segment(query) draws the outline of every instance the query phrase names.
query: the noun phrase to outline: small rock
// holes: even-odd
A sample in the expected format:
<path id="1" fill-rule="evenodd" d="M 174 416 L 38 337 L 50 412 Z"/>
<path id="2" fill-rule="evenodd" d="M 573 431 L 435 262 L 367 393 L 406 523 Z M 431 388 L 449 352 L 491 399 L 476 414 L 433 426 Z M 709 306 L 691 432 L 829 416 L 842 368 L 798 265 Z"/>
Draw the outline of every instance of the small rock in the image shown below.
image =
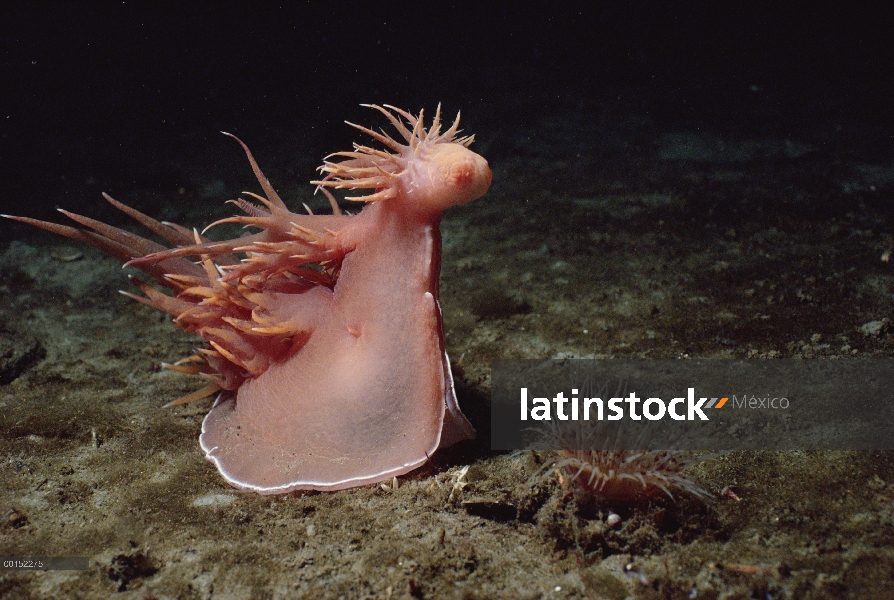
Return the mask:
<path id="1" fill-rule="evenodd" d="M 83 253 L 75 249 L 67 247 L 61 248 L 50 252 L 51 259 L 61 262 L 71 262 L 79 260 L 83 257 Z"/>
<path id="2" fill-rule="evenodd" d="M 27 334 L 7 330 L 0 326 L 0 385 L 5 385 L 13 381 L 44 356 L 45 352 L 38 340 Z"/>
<path id="3" fill-rule="evenodd" d="M 886 487 L 887 483 L 876 473 L 870 480 L 867 484 L 868 488 L 874 491 L 880 491 Z"/>
<path id="4" fill-rule="evenodd" d="M 233 502 L 237 499 L 235 496 L 228 494 L 210 494 L 196 498 L 191 504 L 196 507 L 215 506 L 220 506 L 229 504 Z"/>
<path id="5" fill-rule="evenodd" d="M 150 577 L 156 573 L 159 569 L 146 555 L 139 551 L 135 551 L 129 554 L 119 554 L 112 559 L 110 564 L 105 570 L 108 577 L 113 581 L 118 583 L 118 591 L 122 592 L 127 590 L 130 583 L 135 580 L 143 578 Z"/>
<path id="6" fill-rule="evenodd" d="M 26 515 L 14 508 L 11 508 L 6 515 L 5 524 L 15 529 L 21 528 L 28 524 L 29 521 Z"/>
<path id="7" fill-rule="evenodd" d="M 890 319 L 884 318 L 885 319 L 867 322 L 860 327 L 859 330 L 862 334 L 868 337 L 880 337 L 889 332 L 891 328 L 890 323 Z"/>

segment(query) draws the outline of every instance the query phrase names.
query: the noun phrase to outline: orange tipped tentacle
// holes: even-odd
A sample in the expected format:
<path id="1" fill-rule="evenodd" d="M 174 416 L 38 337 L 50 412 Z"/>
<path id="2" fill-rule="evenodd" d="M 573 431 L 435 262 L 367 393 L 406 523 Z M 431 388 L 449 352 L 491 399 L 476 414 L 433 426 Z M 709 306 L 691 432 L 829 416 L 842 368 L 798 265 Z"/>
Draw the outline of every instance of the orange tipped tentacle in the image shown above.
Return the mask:
<path id="1" fill-rule="evenodd" d="M 162 224 L 173 229 L 179 233 L 182 237 L 183 241 L 177 244 L 180 245 L 188 245 L 192 244 L 193 236 L 192 230 L 178 224 L 171 222 L 164 221 Z"/>
<path id="2" fill-rule="evenodd" d="M 263 335 L 293 335 L 301 331 L 288 324 L 279 325 L 268 327 L 258 327 L 256 326 L 251 328 L 252 332 Z"/>
<path id="3" fill-rule="evenodd" d="M 242 319 L 238 319 L 233 317 L 222 317 L 223 321 L 229 324 L 238 330 L 244 333 L 251 333 L 255 327 L 255 323 L 252 321 L 247 321 Z"/>
<path id="4" fill-rule="evenodd" d="M 198 400 L 208 397 L 222 389 L 218 384 L 212 382 L 196 391 L 164 405 L 163 408 L 169 408 L 192 402 Z"/>
<path id="5" fill-rule="evenodd" d="M 157 290 L 148 284 L 134 277 L 129 277 L 130 282 L 143 293 L 148 301 L 138 300 L 144 303 L 154 307 L 175 317 L 181 314 L 192 306 L 192 304 L 177 297 L 169 296 Z M 122 292 L 130 298 L 135 296 Z"/>
<path id="6" fill-rule="evenodd" d="M 179 287 L 190 287 L 206 283 L 207 279 L 203 277 L 189 276 L 185 275 L 165 274 L 164 279 Z"/>
<path id="7" fill-rule="evenodd" d="M 136 254 L 131 249 L 119 243 L 115 242 L 95 233 L 67 226 L 31 218 L 8 215 L 0 215 L 0 216 L 36 227 L 92 246 L 123 261 L 131 260 Z"/>
<path id="8" fill-rule="evenodd" d="M 233 330 L 234 329 L 219 327 L 206 327 L 203 331 L 208 335 L 216 337 L 220 342 L 234 346 L 238 346 L 244 342 L 244 339 L 240 336 L 238 332 Z"/>
<path id="9" fill-rule="evenodd" d="M 346 200 L 368 202 L 373 202 L 392 199 L 397 195 L 397 191 L 390 187 L 366 196 L 345 197 Z"/>
<path id="10" fill-rule="evenodd" d="M 388 104 L 384 104 L 383 106 L 388 109 L 398 113 L 406 119 L 410 124 L 410 125 L 415 127 L 418 118 L 407 111 Z M 422 116 L 422 111 L 420 111 L 419 120 Z M 412 136 L 408 134 L 408 141 Z"/>
<path id="11" fill-rule="evenodd" d="M 355 188 L 377 188 L 387 184 L 390 178 L 380 175 L 379 176 L 356 178 L 358 179 L 336 179 L 326 183 L 327 185 L 336 189 Z"/>
<path id="12" fill-rule="evenodd" d="M 206 255 L 201 255 L 201 265 L 205 270 L 209 282 L 213 283 L 218 279 L 222 277 L 222 274 L 212 260 Z"/>
<path id="13" fill-rule="evenodd" d="M 182 290 L 179 294 L 186 296 L 202 298 L 212 298 L 216 296 L 215 292 L 212 288 L 205 286 L 195 286 Z"/>
<path id="14" fill-rule="evenodd" d="M 209 343 L 219 354 L 230 362 L 244 369 L 249 370 L 243 360 L 214 340 L 208 340 Z"/>
<path id="15" fill-rule="evenodd" d="M 323 171 L 332 174 L 337 177 L 346 175 L 355 180 L 359 179 L 380 173 L 385 173 L 378 164 L 371 164 L 368 166 L 357 166 L 347 167 L 343 164 L 329 164 L 324 166 Z"/>
<path id="16" fill-rule="evenodd" d="M 345 123 L 367 134 L 397 152 L 401 152 L 404 148 L 404 145 L 402 145 L 386 134 L 381 134 L 363 126 L 352 123 L 346 120 Z"/>
<path id="17" fill-rule="evenodd" d="M 247 146 L 239 138 L 232 134 L 225 132 L 220 132 L 232 138 L 238 142 L 245 152 L 255 175 L 264 192 L 272 204 L 279 208 L 286 209 L 286 205 L 284 203 L 275 191 L 269 181 L 260 169 Z"/>
<path id="18" fill-rule="evenodd" d="M 122 290 L 119 290 L 119 293 L 129 298 L 130 299 L 138 302 L 156 310 L 159 310 L 163 312 L 162 308 L 152 301 L 145 297 L 140 296 L 136 294 Z"/>
<path id="19" fill-rule="evenodd" d="M 108 194 L 103 191 L 102 195 L 108 202 L 138 222 L 169 243 L 177 245 L 191 244 L 191 237 L 185 234 L 172 225 L 160 222 L 145 214 L 114 199 Z"/>
<path id="20" fill-rule="evenodd" d="M 460 120 L 460 111 L 458 111 L 454 122 L 450 128 L 443 134 L 442 138 L 446 141 L 452 141 L 458 131 Z"/>
<path id="21" fill-rule="evenodd" d="M 396 110 L 399 113 L 404 112 L 388 105 L 384 105 L 385 109 L 381 106 L 372 104 L 361 104 L 361 106 L 372 108 L 377 110 L 387 117 L 392 124 L 405 139 L 408 143 L 411 138 L 411 133 L 403 124 L 400 120 L 393 116 L 394 115 L 385 108 Z"/>
<path id="22" fill-rule="evenodd" d="M 276 213 L 278 207 L 267 199 L 262 196 L 249 191 L 243 191 L 242 193 L 250 196 L 257 199 L 269 208 L 271 212 Z"/>
<path id="23" fill-rule="evenodd" d="M 425 136 L 426 141 L 431 141 L 437 138 L 439 134 L 441 126 L 440 116 L 441 112 L 441 103 L 438 103 L 435 116 L 433 120 L 432 125 Z"/>
<path id="24" fill-rule="evenodd" d="M 360 150 L 361 146 L 354 144 L 355 150 L 357 151 L 345 151 L 332 153 L 324 157 L 324 164 L 328 164 L 331 162 L 327 159 L 338 156 L 354 160 L 369 161 L 368 153 Z M 391 157 L 392 155 L 383 151 L 378 151 L 386 157 Z"/>
<path id="25" fill-rule="evenodd" d="M 70 219 L 80 224 L 90 228 L 107 238 L 117 242 L 133 250 L 141 255 L 149 254 L 167 249 L 161 245 L 131 233 L 109 225 L 99 221 L 61 209 L 56 209 Z"/>
<path id="26" fill-rule="evenodd" d="M 337 201 L 333 195 L 326 189 L 321 186 L 317 186 L 315 191 L 321 191 L 327 198 L 333 211 L 333 215 L 341 215 L 342 213 L 340 208 L 337 203 Z M 327 230 L 329 233 L 333 233 L 331 231 Z"/>
<path id="27" fill-rule="evenodd" d="M 206 361 L 200 356 L 196 354 L 181 359 L 174 363 L 174 365 L 178 366 L 194 362 L 204 363 Z"/>
<path id="28" fill-rule="evenodd" d="M 224 241 L 169 249 L 135 258 L 129 261 L 125 266 L 136 266 L 154 263 L 173 258 L 181 258 L 191 256 L 206 255 L 214 257 L 233 253 L 236 247 L 250 245 L 256 240 L 262 240 L 266 238 L 265 231 L 248 237 Z"/>
<path id="29" fill-rule="evenodd" d="M 396 162 L 397 158 L 396 155 L 380 150 L 358 144 L 354 144 L 355 149 L 360 158 L 364 158 L 371 161 L 368 157 L 370 156 L 391 162 Z M 379 164 L 378 160 L 375 164 Z"/>
<path id="30" fill-rule="evenodd" d="M 140 258 L 141 254 L 134 248 L 123 243 L 108 238 L 101 234 L 71 227 L 30 218 L 7 215 L 0 215 L 6 218 L 28 224 L 65 237 L 88 244 L 112 256 L 125 263 L 131 260 Z M 196 274 L 196 266 L 188 261 L 172 261 L 172 262 L 156 265 L 149 265 L 139 268 L 157 280 L 161 280 L 166 272 L 171 272 L 181 274 Z"/>
<path id="31" fill-rule="evenodd" d="M 203 229 L 202 233 L 206 232 L 210 229 L 218 225 L 226 223 L 239 223 L 248 226 L 253 226 L 263 228 L 265 224 L 268 224 L 270 217 L 258 217 L 238 215 L 221 219 L 220 219 L 210 224 Z"/>
<path id="32" fill-rule="evenodd" d="M 171 364 L 162 362 L 161 367 L 165 369 L 174 371 L 185 374 L 190 374 L 192 375 L 202 373 L 205 366 L 204 364 L 194 364 L 187 366 L 188 365 Z"/>

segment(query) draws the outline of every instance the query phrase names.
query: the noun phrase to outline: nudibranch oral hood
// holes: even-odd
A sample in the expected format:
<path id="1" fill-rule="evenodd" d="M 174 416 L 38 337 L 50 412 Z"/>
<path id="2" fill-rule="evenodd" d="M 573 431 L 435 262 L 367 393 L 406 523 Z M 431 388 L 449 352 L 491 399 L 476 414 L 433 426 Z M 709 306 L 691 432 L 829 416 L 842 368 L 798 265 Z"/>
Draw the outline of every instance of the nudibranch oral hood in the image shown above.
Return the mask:
<path id="1" fill-rule="evenodd" d="M 392 124 L 401 139 L 353 125 L 385 146 L 385 150 L 355 144 L 353 151 L 331 154 L 320 169 L 325 175 L 313 183 L 329 198 L 334 215 L 297 214 L 289 211 L 258 167 L 247 147 L 240 141 L 265 196 L 245 192 L 260 205 L 241 198 L 233 201 L 245 214 L 218 221 L 241 223 L 258 231 L 245 237 L 215 242 L 175 224 L 162 223 L 104 195 L 107 200 L 175 247 L 170 248 L 86 217 L 61 211 L 87 230 L 19 217 L 9 217 L 92 245 L 144 271 L 173 294 L 132 278 L 144 295 L 126 295 L 174 316 L 177 326 L 201 336 L 209 345 L 168 368 L 205 377 L 208 385 L 170 406 L 219 394 L 202 425 L 201 447 L 231 485 L 263 494 L 285 493 L 294 490 L 337 490 L 386 480 L 420 467 L 439 448 L 474 436 L 474 430 L 458 408 L 444 340 L 438 296 L 441 245 L 439 223 L 443 209 L 480 198 L 492 182 L 487 161 L 468 149 L 473 137 L 457 137 L 459 118 L 442 134 L 439 109 L 427 131 L 421 110 L 418 117 L 392 106 L 375 106 Z M 342 214 L 329 189 L 365 190 L 349 199 L 366 203 L 357 215 Z"/>

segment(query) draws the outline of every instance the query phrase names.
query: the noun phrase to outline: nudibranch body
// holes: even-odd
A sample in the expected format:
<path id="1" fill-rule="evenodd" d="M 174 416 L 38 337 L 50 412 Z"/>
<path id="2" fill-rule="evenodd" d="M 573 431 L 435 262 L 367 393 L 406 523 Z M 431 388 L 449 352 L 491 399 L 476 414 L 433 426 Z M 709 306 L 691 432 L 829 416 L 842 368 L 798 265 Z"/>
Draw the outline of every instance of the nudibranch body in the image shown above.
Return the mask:
<path id="1" fill-rule="evenodd" d="M 314 183 L 330 198 L 334 215 L 302 215 L 288 210 L 242 144 L 266 197 L 246 192 L 263 204 L 233 200 L 247 214 L 222 220 L 258 228 L 259 233 L 216 243 L 174 224 L 161 223 L 109 198 L 105 198 L 176 247 L 170 249 L 100 222 L 64 212 L 93 232 L 19 217 L 15 218 L 93 245 L 143 270 L 175 293 L 170 296 L 145 283 L 134 280 L 145 296 L 130 296 L 175 316 L 176 324 L 204 338 L 210 346 L 170 367 L 179 371 L 204 374 L 210 384 L 173 405 L 221 392 L 203 423 L 199 444 L 231 485 L 267 495 L 304 489 L 335 490 L 386 480 L 419 467 L 439 448 L 473 436 L 474 431 L 457 406 L 450 367 L 445 350 L 438 297 L 441 214 L 447 207 L 475 200 L 487 191 L 492 177 L 486 160 L 468 149 L 473 137 L 457 138 L 458 119 L 442 134 L 439 109 L 428 131 L 419 116 L 387 106 L 372 106 L 386 116 L 404 141 L 354 125 L 387 147 L 387 151 L 355 144 L 354 151 L 334 153 L 320 169 L 326 176 Z M 327 188 L 369 190 L 369 194 L 348 198 L 367 203 L 357 215 L 342 214 Z"/>

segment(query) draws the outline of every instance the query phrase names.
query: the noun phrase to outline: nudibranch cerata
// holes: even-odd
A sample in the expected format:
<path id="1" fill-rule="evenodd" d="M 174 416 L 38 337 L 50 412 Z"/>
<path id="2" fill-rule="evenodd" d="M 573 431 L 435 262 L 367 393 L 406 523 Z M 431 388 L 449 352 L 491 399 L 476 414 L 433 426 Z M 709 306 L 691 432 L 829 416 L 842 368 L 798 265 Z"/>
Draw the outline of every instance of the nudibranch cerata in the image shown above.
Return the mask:
<path id="1" fill-rule="evenodd" d="M 105 199 L 175 247 L 168 247 L 83 216 L 61 211 L 87 230 L 21 217 L 15 219 L 92 245 L 145 272 L 172 295 L 132 277 L 143 296 L 126 295 L 174 316 L 177 326 L 201 336 L 209 346 L 169 367 L 177 371 L 204 375 L 208 385 L 171 405 L 219 394 L 201 426 L 200 446 L 232 486 L 266 495 L 299 490 L 336 490 L 383 481 L 420 467 L 439 448 L 474 436 L 474 430 L 457 406 L 444 340 L 438 296 L 441 245 L 439 223 L 444 209 L 476 200 L 488 190 L 492 175 L 486 160 L 468 148 L 474 136 L 458 137 L 459 114 L 448 130 L 441 132 L 440 106 L 428 130 L 419 116 L 387 105 L 371 107 L 385 115 L 402 140 L 352 124 L 385 146 L 385 150 L 356 144 L 353 151 L 334 153 L 323 162 L 321 180 L 310 182 L 329 197 L 333 215 L 298 214 L 289 211 L 240 140 L 265 196 L 244 192 L 260 205 L 241 198 L 232 201 L 246 214 L 217 221 L 240 223 L 259 231 L 227 241 L 212 241 L 179 225 L 160 222 L 104 195 Z M 343 214 L 327 188 L 370 191 L 347 199 L 366 203 L 358 214 Z"/>

